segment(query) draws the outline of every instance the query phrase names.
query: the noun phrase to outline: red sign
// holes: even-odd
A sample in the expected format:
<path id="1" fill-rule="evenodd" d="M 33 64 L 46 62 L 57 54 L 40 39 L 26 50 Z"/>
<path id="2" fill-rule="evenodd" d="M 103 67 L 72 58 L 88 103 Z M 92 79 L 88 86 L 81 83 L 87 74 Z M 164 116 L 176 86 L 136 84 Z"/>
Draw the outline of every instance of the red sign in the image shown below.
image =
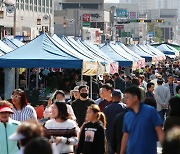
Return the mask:
<path id="1" fill-rule="evenodd" d="M 85 22 L 90 22 L 91 15 L 89 14 L 83 14 L 82 17 L 82 21 Z"/>

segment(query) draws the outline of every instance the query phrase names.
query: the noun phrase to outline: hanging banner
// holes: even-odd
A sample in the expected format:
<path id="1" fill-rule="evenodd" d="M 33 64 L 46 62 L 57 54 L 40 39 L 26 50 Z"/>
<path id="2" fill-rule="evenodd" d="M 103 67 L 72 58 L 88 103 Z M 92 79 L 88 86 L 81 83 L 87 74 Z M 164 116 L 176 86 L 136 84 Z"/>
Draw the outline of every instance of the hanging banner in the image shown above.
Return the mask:
<path id="1" fill-rule="evenodd" d="M 110 65 L 110 74 L 112 74 L 117 73 L 119 68 L 119 64 L 116 62 L 112 63 Z"/>
<path id="2" fill-rule="evenodd" d="M 82 74 L 88 76 L 93 76 L 98 74 L 98 64 L 99 63 L 95 62 L 84 61 L 83 64 Z"/>

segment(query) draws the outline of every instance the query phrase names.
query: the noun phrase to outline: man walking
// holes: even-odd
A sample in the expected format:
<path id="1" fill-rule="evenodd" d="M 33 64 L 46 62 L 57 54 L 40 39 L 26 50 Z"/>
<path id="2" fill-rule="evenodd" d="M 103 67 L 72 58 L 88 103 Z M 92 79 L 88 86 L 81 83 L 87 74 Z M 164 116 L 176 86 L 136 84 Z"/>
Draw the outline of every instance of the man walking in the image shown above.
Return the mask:
<path id="1" fill-rule="evenodd" d="M 92 105 L 90 104 L 95 104 L 95 102 L 88 97 L 89 95 L 89 87 L 85 85 L 79 87 L 80 99 L 75 100 L 72 104 L 72 107 L 74 111 L 75 115 L 77 119 L 78 126 L 81 127 L 82 125 L 85 121 L 86 113 L 88 106 Z"/>
<path id="2" fill-rule="evenodd" d="M 111 144 L 113 141 L 111 140 L 113 125 L 113 120 L 115 119 L 116 115 L 126 110 L 126 105 L 121 102 L 122 96 L 122 94 L 120 90 L 114 90 L 112 93 L 112 103 L 106 107 L 104 111 L 106 118 L 107 122 L 106 131 L 106 135 L 108 143 L 108 154 L 113 154 L 114 152 L 112 151 Z"/>
<path id="3" fill-rule="evenodd" d="M 122 94 L 124 92 L 125 88 L 125 80 L 124 79 L 120 77 L 118 73 L 115 73 L 114 75 L 115 89 L 117 89 L 121 90 Z"/>
<path id="4" fill-rule="evenodd" d="M 131 109 L 125 114 L 123 128 L 123 132 L 124 132 L 121 144 L 121 150 L 120 154 L 156 154 L 157 152 L 157 135 L 159 139 L 162 142 L 164 134 L 163 135 L 162 124 L 163 124 L 161 119 L 156 110 L 152 107 L 144 104 L 140 102 L 141 97 L 141 93 L 140 89 L 136 86 L 130 86 L 132 87 L 128 87 L 125 91 L 125 95 L 124 99 L 127 106 L 127 107 Z"/>
<path id="5" fill-rule="evenodd" d="M 168 75 L 168 84 L 167 82 L 164 86 L 168 88 L 170 92 L 170 96 L 172 97 L 176 95 L 176 89 L 177 85 L 178 84 L 174 83 L 174 78 L 172 74 L 170 75 Z"/>
<path id="6" fill-rule="evenodd" d="M 163 122 L 164 122 L 164 117 L 167 111 L 168 107 L 168 103 L 170 99 L 170 92 L 168 88 L 164 86 L 162 86 L 163 82 L 162 78 L 159 78 L 157 81 L 158 87 L 155 89 L 154 94 L 155 99 L 157 104 L 157 111 L 158 111 Z"/>

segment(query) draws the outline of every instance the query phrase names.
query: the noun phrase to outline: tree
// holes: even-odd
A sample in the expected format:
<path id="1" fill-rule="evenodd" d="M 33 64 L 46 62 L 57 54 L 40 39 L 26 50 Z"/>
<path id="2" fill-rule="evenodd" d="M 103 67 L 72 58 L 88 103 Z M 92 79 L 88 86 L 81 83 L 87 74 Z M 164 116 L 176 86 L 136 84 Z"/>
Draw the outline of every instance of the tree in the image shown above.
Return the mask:
<path id="1" fill-rule="evenodd" d="M 155 24 L 157 23 L 148 23 L 147 27 L 148 31 L 148 34 L 150 32 L 154 32 L 154 35 L 153 40 L 156 42 L 160 42 L 160 44 L 163 40 L 163 33 L 159 26 L 157 25 Z"/>

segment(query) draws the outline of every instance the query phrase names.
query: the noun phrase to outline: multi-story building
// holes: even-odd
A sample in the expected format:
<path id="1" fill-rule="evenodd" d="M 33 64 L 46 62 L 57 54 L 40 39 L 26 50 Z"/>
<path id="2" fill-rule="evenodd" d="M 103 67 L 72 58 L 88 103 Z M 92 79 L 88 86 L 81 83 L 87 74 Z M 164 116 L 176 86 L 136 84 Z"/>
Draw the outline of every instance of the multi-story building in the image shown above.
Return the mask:
<path id="1" fill-rule="evenodd" d="M 108 11 L 104 11 L 104 0 L 75 0 L 77 1 L 71 0 L 55 0 L 54 8 L 55 10 L 54 24 L 55 32 L 58 36 L 65 35 L 77 36 L 82 35 L 84 39 L 85 34 L 89 33 L 89 37 L 92 37 L 91 32 L 92 32 L 91 28 L 95 28 L 97 30 L 96 34 L 98 38 L 101 32 L 101 34 L 111 32 L 107 30 L 109 30 L 110 18 L 109 13 Z M 84 34 L 83 29 L 85 27 L 86 32 Z M 88 34 L 87 37 L 85 38 L 88 38 Z M 90 28 L 89 29 L 89 30 L 86 29 Z"/>
<path id="2" fill-rule="evenodd" d="M 24 36 L 28 38 L 28 39 L 32 39 L 36 37 L 41 31 L 48 31 L 52 33 L 53 33 L 54 29 L 54 5 L 54 0 L 16 0 L 15 11 L 14 9 L 15 13 L 7 13 L 10 12 L 5 4 L 1 1 L 0 2 L 0 33 L 1 38 L 6 35 Z"/>

